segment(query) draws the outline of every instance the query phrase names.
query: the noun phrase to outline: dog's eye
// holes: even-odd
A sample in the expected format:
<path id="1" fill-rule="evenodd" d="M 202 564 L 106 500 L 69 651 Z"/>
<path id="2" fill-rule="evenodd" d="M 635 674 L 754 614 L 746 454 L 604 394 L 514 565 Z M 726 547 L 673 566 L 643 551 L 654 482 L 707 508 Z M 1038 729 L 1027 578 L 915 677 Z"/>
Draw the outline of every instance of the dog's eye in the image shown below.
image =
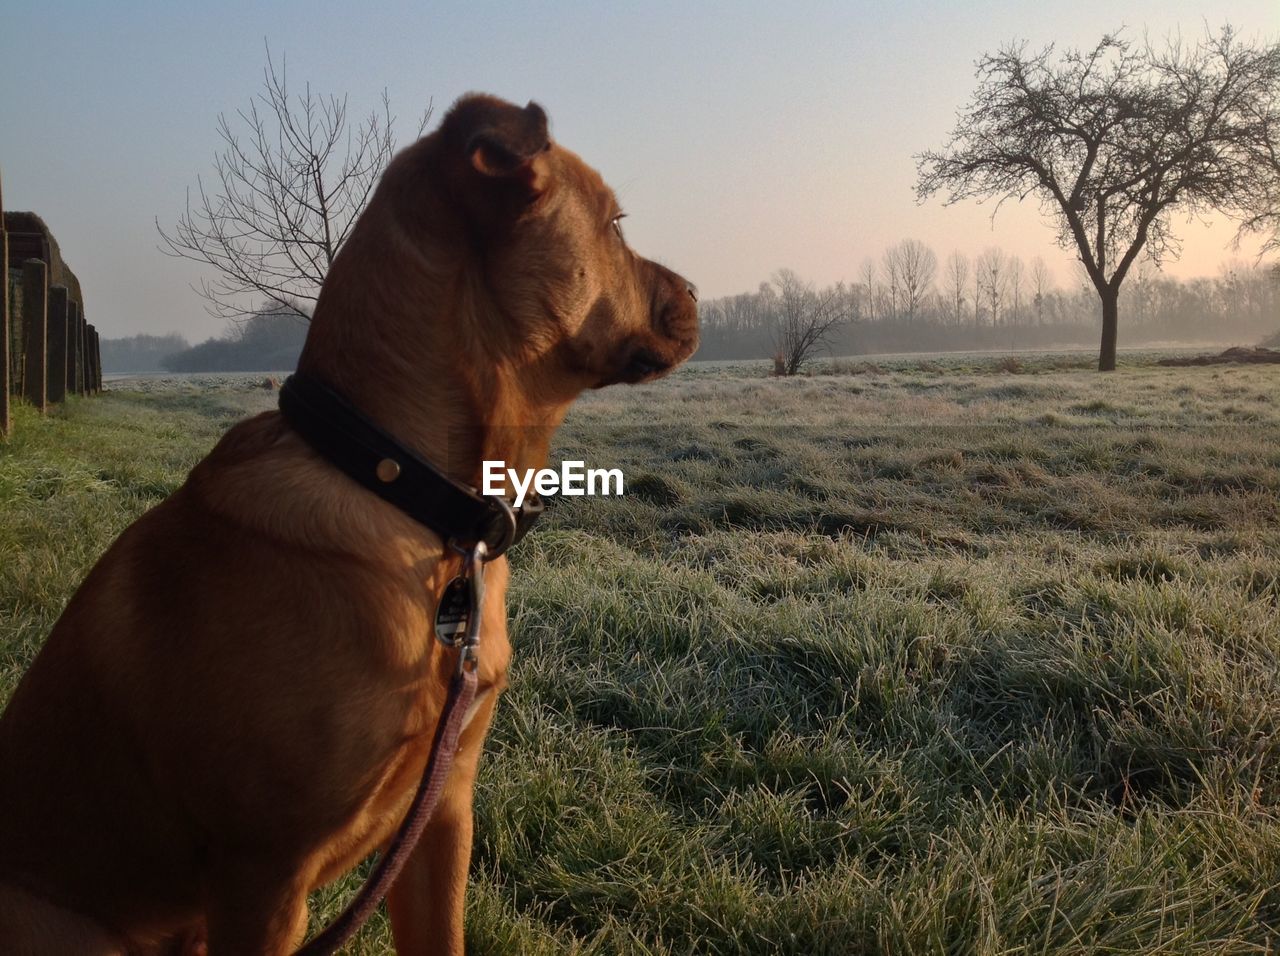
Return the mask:
<path id="1" fill-rule="evenodd" d="M 612 226 L 619 238 L 623 238 L 623 234 L 621 224 L 621 220 L 626 217 L 627 213 L 619 213 L 610 220 Z"/>

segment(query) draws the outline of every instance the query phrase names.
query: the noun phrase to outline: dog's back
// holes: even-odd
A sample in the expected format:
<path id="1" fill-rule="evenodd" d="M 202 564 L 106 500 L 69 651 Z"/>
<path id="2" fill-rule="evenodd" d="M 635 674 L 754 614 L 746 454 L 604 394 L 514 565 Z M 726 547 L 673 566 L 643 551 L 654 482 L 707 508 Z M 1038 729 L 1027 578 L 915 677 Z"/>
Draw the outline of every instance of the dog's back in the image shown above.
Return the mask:
<path id="1" fill-rule="evenodd" d="M 199 907 L 198 888 L 192 883 L 200 850 L 147 754 L 155 729 L 133 723 L 127 697 L 142 701 L 152 695 L 128 684 L 145 676 L 130 665 L 153 637 L 168 630 L 174 642 L 182 641 L 182 622 L 166 618 L 161 607 L 141 607 L 127 597 L 139 594 L 134 577 L 150 574 L 145 551 L 174 526 L 183 503 L 176 497 L 145 516 L 115 543 L 76 593 L 0 719 L 0 849 L 0 879 L 8 885 L 0 900 L 0 939 L 8 940 L 6 921 L 17 922 L 17 890 L 53 900 L 81 914 L 109 915 L 112 925 L 142 927 L 159 913 L 195 912 Z M 67 920 L 68 931 L 78 938 L 91 923 L 82 915 Z M 42 933 L 60 923 L 47 916 L 39 921 Z M 59 952 L 47 939 L 39 952 Z"/>

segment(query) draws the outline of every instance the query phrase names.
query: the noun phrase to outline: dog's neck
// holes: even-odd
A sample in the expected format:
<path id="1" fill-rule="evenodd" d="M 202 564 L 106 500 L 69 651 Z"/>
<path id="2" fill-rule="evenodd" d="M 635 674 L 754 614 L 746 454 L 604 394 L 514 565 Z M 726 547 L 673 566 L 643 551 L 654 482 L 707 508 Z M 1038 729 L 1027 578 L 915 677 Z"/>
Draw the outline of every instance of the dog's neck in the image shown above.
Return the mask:
<path id="1" fill-rule="evenodd" d="M 406 239 L 387 248 L 386 236 L 399 234 L 384 221 L 378 231 L 357 229 L 334 264 L 312 320 L 312 329 L 297 368 L 333 386 L 377 425 L 455 480 L 480 487 L 484 461 L 502 461 L 505 467 L 525 471 L 546 465 L 550 441 L 574 396 L 540 383 L 557 382 L 549 355 L 537 360 L 520 355 L 498 334 L 485 333 L 500 324 L 465 273 L 466 262 L 446 249 L 422 249 Z M 363 245 L 365 235 L 381 235 L 382 246 L 374 250 Z"/>

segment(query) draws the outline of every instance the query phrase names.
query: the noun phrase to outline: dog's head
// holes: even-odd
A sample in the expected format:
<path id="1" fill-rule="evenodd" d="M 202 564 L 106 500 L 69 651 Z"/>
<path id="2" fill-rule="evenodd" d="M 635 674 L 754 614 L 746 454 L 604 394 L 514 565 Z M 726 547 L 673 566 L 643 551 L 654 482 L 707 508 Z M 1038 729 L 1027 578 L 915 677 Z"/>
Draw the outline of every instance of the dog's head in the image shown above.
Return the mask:
<path id="1" fill-rule="evenodd" d="M 577 389 L 657 378 L 688 358 L 698 343 L 695 287 L 674 272 L 636 254 L 627 243 L 620 224 L 623 213 L 614 194 L 595 170 L 549 137 L 545 112 L 533 102 L 522 108 L 490 96 L 472 95 L 460 99 L 444 118 L 438 131 L 421 143 L 434 180 L 448 184 L 446 202 L 469 247 L 475 295 L 483 297 L 489 308 L 475 310 L 488 324 L 474 331 L 550 377 L 573 382 Z"/>

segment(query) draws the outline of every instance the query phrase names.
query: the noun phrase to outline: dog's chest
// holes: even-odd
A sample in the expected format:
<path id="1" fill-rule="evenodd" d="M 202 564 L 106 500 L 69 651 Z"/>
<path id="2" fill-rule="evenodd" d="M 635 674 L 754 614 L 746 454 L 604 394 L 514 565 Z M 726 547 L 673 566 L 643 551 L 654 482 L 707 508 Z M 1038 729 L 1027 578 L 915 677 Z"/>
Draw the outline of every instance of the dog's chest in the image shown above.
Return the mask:
<path id="1" fill-rule="evenodd" d="M 442 680 L 425 681 L 404 714 L 399 743 L 379 766 L 368 769 L 373 781 L 358 813 L 328 841 L 317 885 L 328 882 L 389 842 L 400 825 L 419 786 L 430 754 L 447 684 Z M 511 653 L 504 624 L 489 628 L 480 662 L 480 686 L 465 715 L 458 751 L 445 785 L 447 792 L 460 784 L 470 789 L 473 770 L 462 772 L 462 765 L 474 768 L 477 752 L 482 748 L 496 698 L 506 684 L 506 667 Z"/>

